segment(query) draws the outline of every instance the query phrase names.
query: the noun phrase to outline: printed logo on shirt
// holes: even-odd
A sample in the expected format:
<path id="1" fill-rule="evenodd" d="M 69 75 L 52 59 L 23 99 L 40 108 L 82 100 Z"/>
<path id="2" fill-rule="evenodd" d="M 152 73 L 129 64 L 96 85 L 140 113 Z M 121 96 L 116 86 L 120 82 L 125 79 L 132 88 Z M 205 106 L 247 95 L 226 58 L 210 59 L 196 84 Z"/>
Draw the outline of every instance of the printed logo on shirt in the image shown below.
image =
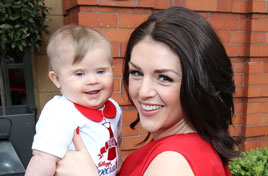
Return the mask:
<path id="1" fill-rule="evenodd" d="M 100 153 L 98 154 L 99 160 L 99 162 L 97 166 L 98 172 L 100 176 L 103 175 L 108 175 L 114 172 L 116 172 L 117 168 L 116 155 L 117 142 L 115 138 L 111 127 L 111 123 L 110 122 L 106 122 L 105 118 L 104 121 L 102 124 L 108 131 L 109 132 L 109 136 L 110 138 L 105 142 L 104 147 L 103 146 L 100 150 Z"/>

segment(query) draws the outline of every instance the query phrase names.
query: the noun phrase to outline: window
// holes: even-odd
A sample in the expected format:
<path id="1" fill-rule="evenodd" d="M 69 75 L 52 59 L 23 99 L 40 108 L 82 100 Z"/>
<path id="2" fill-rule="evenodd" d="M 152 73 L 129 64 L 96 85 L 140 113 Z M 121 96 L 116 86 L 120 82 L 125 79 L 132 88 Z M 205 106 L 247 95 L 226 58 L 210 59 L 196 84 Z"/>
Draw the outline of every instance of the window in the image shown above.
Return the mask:
<path id="1" fill-rule="evenodd" d="M 6 103 L 8 107 L 13 106 L 27 106 L 32 110 L 36 109 L 35 108 L 33 89 L 32 73 L 31 70 L 30 55 L 27 51 L 23 57 L 1 57 L 1 63 L 3 71 L 3 78 L 5 91 Z"/>

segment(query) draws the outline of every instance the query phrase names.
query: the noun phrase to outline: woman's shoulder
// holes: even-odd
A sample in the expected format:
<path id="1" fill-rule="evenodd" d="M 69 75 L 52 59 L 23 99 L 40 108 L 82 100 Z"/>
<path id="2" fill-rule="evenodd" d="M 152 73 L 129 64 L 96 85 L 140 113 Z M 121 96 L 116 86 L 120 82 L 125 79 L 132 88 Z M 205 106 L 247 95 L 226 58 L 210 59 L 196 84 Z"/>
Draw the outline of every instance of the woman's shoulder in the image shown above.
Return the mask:
<path id="1" fill-rule="evenodd" d="M 169 136 L 159 140 L 160 141 L 155 141 L 156 143 L 154 147 L 154 151 L 153 151 L 151 156 L 154 157 L 152 161 L 157 158 L 160 154 L 165 153 L 168 151 L 173 152 L 168 155 L 170 156 L 172 155 L 175 156 L 176 154 L 179 160 L 182 156 L 193 171 L 195 175 L 202 175 L 202 173 L 207 173 L 207 175 L 212 175 L 216 173 L 216 175 L 223 175 L 224 171 L 222 162 L 218 154 L 210 143 L 201 138 L 199 134 L 195 133 L 189 133 L 187 134 L 181 134 Z"/>
<path id="2" fill-rule="evenodd" d="M 177 152 L 170 151 L 166 151 L 157 155 L 152 161 L 146 170 L 144 174 L 144 176 L 149 175 L 172 175 L 189 176 L 193 176 L 194 174 L 188 162 L 184 157 L 184 156 Z"/>

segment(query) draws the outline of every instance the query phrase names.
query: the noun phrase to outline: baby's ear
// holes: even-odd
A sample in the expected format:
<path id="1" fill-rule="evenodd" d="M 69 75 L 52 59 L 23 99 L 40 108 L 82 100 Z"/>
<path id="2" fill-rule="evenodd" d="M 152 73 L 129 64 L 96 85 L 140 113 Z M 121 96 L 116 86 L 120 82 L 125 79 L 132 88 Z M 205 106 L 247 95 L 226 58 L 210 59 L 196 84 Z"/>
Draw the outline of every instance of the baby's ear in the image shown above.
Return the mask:
<path id="1" fill-rule="evenodd" d="M 55 85 L 59 90 L 61 88 L 60 85 L 59 79 L 57 75 L 54 71 L 50 71 L 48 75 L 50 79 Z"/>

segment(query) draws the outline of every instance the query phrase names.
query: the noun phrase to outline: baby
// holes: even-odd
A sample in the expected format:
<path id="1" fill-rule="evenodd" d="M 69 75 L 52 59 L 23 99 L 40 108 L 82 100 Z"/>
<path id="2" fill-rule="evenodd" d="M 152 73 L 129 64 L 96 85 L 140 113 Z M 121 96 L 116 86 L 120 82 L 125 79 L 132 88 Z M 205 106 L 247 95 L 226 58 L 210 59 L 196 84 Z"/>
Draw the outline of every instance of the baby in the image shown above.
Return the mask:
<path id="1" fill-rule="evenodd" d="M 32 145 L 33 155 L 26 170 L 26 176 L 52 176 L 55 174 L 56 164 L 65 154 L 67 150 L 74 150 L 75 148 L 72 142 L 73 133 L 77 128 L 87 148 L 87 149 L 96 165 L 99 175 L 116 175 L 117 169 L 121 161 L 121 157 L 119 147 L 121 140 L 121 116 L 122 112 L 119 106 L 114 100 L 110 98 L 113 90 L 113 74 L 111 50 L 110 44 L 106 38 L 97 31 L 89 27 L 73 25 L 67 25 L 57 30 L 51 37 L 48 44 L 47 51 L 49 59 L 49 77 L 60 91 L 63 96 L 55 96 L 44 106 L 36 126 L 36 134 Z"/>

